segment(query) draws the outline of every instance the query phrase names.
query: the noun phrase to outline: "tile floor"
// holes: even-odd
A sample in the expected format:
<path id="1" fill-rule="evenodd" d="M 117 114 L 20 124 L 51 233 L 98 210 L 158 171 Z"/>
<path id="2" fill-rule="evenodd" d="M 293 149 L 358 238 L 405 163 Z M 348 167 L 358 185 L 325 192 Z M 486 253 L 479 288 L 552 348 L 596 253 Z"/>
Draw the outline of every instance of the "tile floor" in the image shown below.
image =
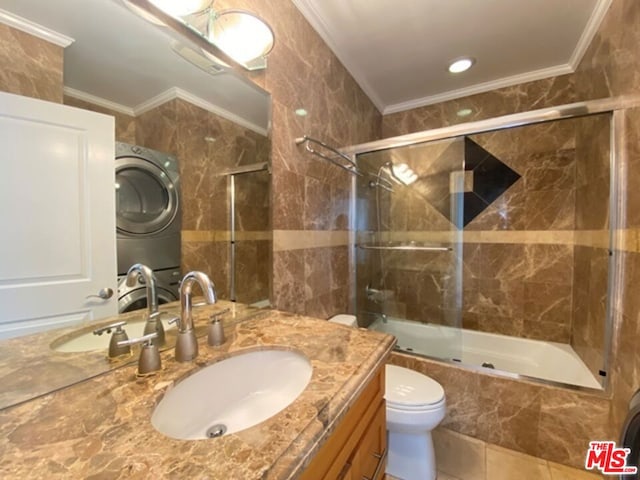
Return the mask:
<path id="1" fill-rule="evenodd" d="M 603 479 L 600 475 L 565 466 L 494 445 L 445 429 L 437 429 L 434 433 L 434 443 L 438 468 L 438 480 L 598 480 Z M 387 475 L 385 480 L 399 480 Z"/>

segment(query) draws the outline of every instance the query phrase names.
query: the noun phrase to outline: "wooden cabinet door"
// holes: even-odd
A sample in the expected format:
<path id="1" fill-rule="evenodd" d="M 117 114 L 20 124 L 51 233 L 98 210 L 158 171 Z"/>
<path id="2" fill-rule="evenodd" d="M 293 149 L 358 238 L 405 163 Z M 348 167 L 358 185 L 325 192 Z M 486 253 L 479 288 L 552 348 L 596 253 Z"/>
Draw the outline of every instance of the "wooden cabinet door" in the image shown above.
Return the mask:
<path id="1" fill-rule="evenodd" d="M 378 408 L 367 430 L 361 440 L 354 458 L 354 462 L 357 466 L 357 478 L 364 480 L 376 480 L 384 478 L 386 462 L 387 435 L 386 432 L 386 408 L 383 401 Z"/>

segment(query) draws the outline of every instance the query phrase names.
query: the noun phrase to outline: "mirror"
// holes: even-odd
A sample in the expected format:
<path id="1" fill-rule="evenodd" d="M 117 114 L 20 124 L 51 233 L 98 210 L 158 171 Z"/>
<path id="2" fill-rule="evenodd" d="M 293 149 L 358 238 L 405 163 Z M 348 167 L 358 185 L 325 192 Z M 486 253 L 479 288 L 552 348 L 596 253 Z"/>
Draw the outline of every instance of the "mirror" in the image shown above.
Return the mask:
<path id="1" fill-rule="evenodd" d="M 74 42 L 64 50 L 64 104 L 115 116 L 116 142 L 141 148 L 177 162 L 176 170 L 179 174 L 181 222 L 176 233 L 182 244 L 175 260 L 149 266 L 157 271 L 165 301 L 177 300 L 177 282 L 186 271 L 197 270 L 205 271 L 214 282 L 220 299 L 241 301 L 262 307 L 269 305 L 269 288 L 271 239 L 269 207 L 270 96 L 236 71 L 221 67 L 200 53 L 199 49 L 167 28 L 152 24 L 135 14 L 121 0 L 98 0 L 89 5 L 83 0 L 60 0 L 52 3 L 35 0 L 0 0 L 0 8 L 44 27 L 73 38 Z M 0 396 L 0 409 L 72 384 L 136 360 L 135 354 L 119 360 L 108 360 L 102 351 L 66 353 L 53 352 L 49 344 L 83 328 L 75 327 L 1 342 L 0 369 L 3 386 Z M 215 309 L 232 308 L 229 320 L 237 321 L 256 312 L 256 308 L 246 308 L 222 301 Z M 144 307 L 146 303 L 122 288 L 119 295 L 121 308 Z M 132 216 L 136 207 L 126 201 L 125 184 L 117 195 L 122 207 Z M 132 182 L 135 176 L 122 173 L 122 182 Z M 144 285 L 136 285 L 137 296 L 144 292 Z M 137 319 L 141 312 L 131 312 L 127 318 Z M 90 330 L 103 322 L 96 322 L 83 330 Z M 126 272 L 127 267 L 119 268 L 119 276 Z"/>

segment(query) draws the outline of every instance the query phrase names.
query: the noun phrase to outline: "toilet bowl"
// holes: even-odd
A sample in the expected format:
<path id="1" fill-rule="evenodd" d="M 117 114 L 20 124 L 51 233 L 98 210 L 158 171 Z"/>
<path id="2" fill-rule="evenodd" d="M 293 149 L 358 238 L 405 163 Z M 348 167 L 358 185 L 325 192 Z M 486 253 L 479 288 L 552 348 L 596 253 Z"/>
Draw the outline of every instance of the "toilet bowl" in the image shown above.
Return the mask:
<path id="1" fill-rule="evenodd" d="M 444 390 L 438 382 L 418 372 L 393 365 L 387 365 L 385 372 L 386 425 L 388 434 L 388 457 L 386 474 L 405 480 L 436 480 L 436 464 L 431 432 L 444 418 L 446 411 L 446 403 Z M 350 315 L 338 315 L 329 320 L 349 326 L 357 326 L 355 317 Z"/>
<path id="2" fill-rule="evenodd" d="M 438 382 L 418 372 L 393 365 L 386 365 L 386 386 L 385 391 L 388 439 L 388 460 L 386 472 L 390 475 L 405 480 L 436 480 L 436 464 L 431 432 L 444 418 L 446 411 L 446 402 L 443 388 Z"/>

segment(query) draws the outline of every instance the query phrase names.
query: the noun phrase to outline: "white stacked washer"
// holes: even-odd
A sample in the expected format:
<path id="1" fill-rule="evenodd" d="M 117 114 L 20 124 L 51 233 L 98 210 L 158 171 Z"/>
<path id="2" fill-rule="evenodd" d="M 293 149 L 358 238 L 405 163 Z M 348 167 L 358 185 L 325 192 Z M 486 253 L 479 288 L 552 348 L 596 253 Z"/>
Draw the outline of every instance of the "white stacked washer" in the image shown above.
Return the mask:
<path id="1" fill-rule="evenodd" d="M 124 280 L 127 271 L 134 263 L 142 263 L 154 271 L 160 303 L 178 300 L 178 283 L 180 278 L 181 236 L 180 180 L 177 159 L 171 155 L 139 146 L 117 142 L 115 163 L 116 185 L 116 210 L 119 311 L 122 312 L 144 307 L 146 301 L 144 297 L 145 287 L 141 277 L 135 286 L 127 287 Z"/>
<path id="2" fill-rule="evenodd" d="M 436 463 L 431 432 L 444 418 L 446 411 L 446 402 L 444 390 L 440 384 L 427 376 L 412 370 L 388 364 L 385 371 L 386 383 L 385 387 L 386 415 L 388 438 L 388 460 L 386 474 L 405 480 L 435 480 L 437 474 Z M 358 327 L 355 315 L 337 315 L 329 320 L 347 326 Z"/>

